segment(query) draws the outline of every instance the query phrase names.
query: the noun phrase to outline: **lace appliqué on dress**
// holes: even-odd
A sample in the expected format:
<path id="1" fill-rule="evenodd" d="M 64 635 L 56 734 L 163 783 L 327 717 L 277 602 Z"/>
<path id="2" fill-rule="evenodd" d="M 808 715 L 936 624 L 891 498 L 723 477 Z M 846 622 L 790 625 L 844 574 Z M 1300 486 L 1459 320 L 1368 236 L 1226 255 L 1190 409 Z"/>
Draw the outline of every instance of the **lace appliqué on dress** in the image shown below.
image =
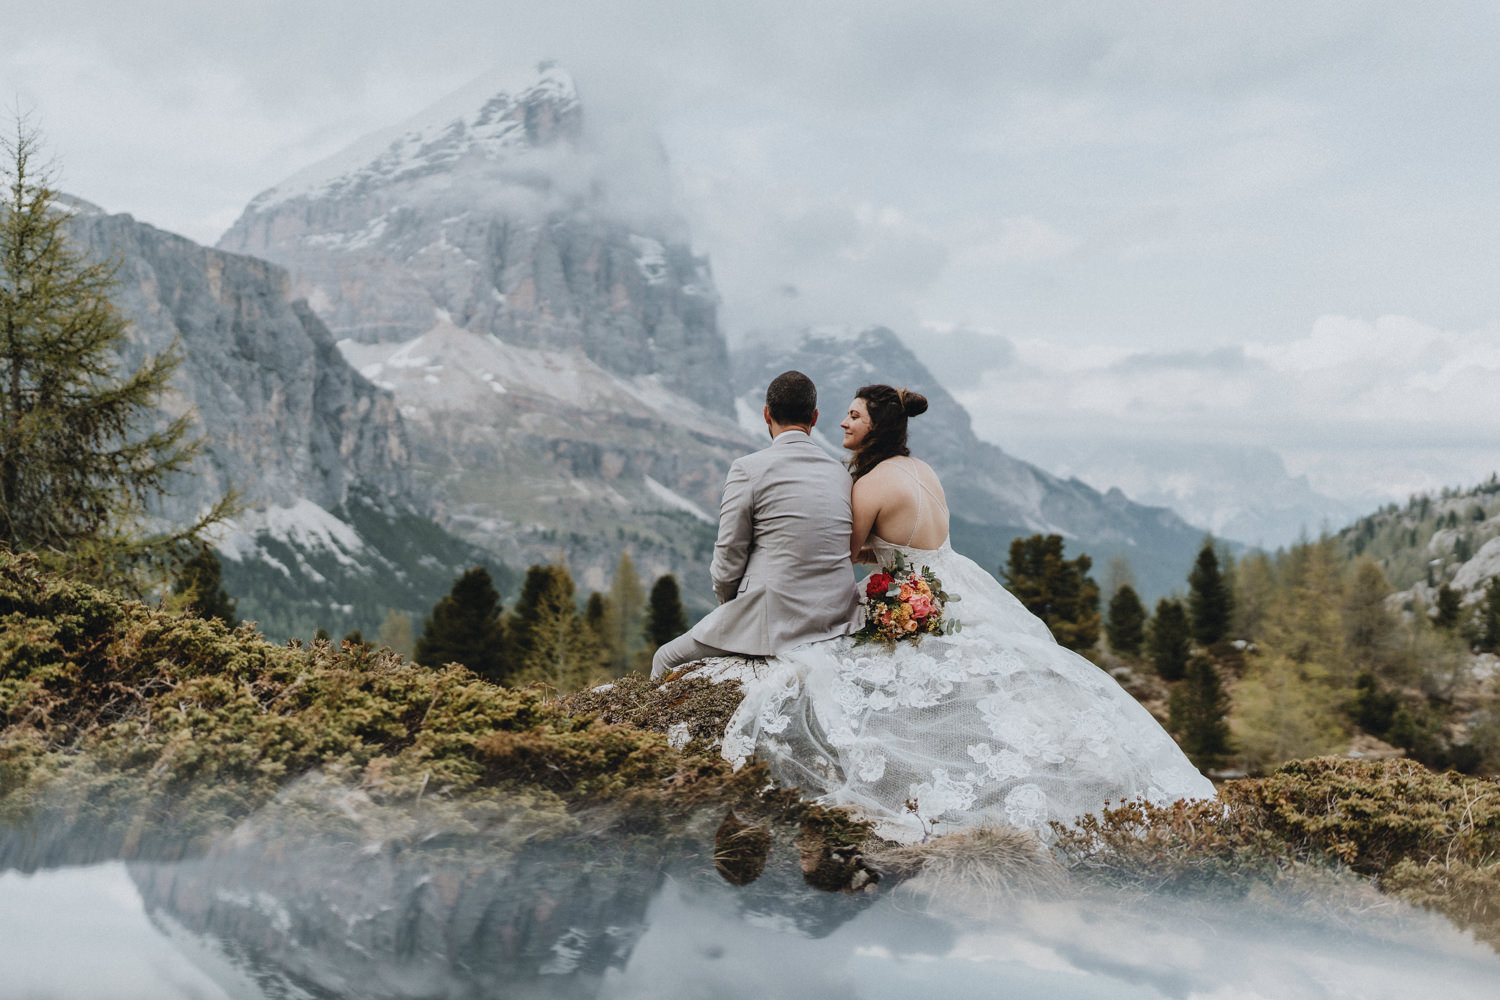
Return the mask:
<path id="1" fill-rule="evenodd" d="M 922 839 L 939 823 L 941 832 L 998 822 L 1036 830 L 1047 838 L 1052 821 L 1067 822 L 1112 802 L 1143 796 L 1155 801 L 1214 796 L 1213 788 L 1145 709 L 1097 666 L 1055 643 L 1043 624 L 980 567 L 944 546 L 941 550 L 908 552 L 909 562 L 930 565 L 951 592 L 963 594 L 964 632 L 951 636 L 931 635 L 891 650 L 856 645 L 847 637 L 803 646 L 772 658 L 741 682 L 746 696 L 724 733 L 723 756 L 738 767 L 754 751 L 781 783 L 870 819 L 881 836 L 906 842 Z"/>

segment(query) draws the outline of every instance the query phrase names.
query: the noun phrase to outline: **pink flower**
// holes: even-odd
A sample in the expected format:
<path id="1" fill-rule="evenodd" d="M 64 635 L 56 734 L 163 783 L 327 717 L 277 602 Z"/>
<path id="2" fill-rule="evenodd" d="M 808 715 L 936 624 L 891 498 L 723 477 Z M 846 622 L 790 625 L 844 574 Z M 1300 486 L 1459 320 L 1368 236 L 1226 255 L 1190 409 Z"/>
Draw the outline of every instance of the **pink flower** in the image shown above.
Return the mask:
<path id="1" fill-rule="evenodd" d="M 919 592 L 911 597 L 910 602 L 913 618 L 924 619 L 930 616 L 936 609 L 930 596 Z"/>

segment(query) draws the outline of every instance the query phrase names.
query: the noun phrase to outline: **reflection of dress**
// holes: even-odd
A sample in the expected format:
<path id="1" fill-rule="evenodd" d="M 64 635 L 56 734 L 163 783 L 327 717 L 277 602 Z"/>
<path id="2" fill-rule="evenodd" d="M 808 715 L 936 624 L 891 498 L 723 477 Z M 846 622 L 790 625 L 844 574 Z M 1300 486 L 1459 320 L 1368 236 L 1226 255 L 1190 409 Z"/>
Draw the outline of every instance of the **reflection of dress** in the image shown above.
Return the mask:
<path id="1" fill-rule="evenodd" d="M 1046 626 L 977 564 L 944 545 L 936 550 L 912 549 L 871 538 L 879 562 L 888 566 L 898 550 L 915 567 L 929 566 L 948 592 L 962 596 L 948 611 L 964 625 L 956 635 L 928 635 L 918 644 L 901 641 L 893 652 L 878 643 L 855 645 L 852 636 L 806 644 L 748 668 L 742 682 L 746 697 L 727 728 L 722 755 L 737 766 L 752 753 L 769 766 L 779 782 L 870 819 L 885 838 L 909 842 L 962 828 L 1001 823 L 1034 829 L 1050 839 L 1049 820 L 1066 821 L 1137 795 L 1156 802 L 1213 796 L 1215 791 L 1153 717 L 1099 667 L 1055 642 Z"/>

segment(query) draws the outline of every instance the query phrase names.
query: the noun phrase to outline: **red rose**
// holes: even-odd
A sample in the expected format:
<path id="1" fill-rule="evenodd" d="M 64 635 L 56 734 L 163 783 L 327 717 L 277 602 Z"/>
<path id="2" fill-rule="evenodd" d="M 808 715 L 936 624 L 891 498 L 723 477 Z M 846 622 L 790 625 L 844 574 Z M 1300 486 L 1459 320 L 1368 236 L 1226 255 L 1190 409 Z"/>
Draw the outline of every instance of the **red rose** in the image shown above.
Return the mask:
<path id="1" fill-rule="evenodd" d="M 884 596 L 892 582 L 892 576 L 885 573 L 875 573 L 870 576 L 867 582 L 866 589 L 867 596 L 872 598 Z"/>

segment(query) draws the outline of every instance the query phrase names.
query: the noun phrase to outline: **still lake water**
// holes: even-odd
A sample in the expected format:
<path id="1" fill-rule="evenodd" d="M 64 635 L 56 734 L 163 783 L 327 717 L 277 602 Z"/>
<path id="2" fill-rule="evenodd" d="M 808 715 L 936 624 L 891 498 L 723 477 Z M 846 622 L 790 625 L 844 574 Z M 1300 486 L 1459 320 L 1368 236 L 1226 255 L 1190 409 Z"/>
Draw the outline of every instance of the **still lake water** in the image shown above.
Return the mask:
<path id="1" fill-rule="evenodd" d="M 1352 905 L 1329 905 L 1313 918 L 1304 901 L 1300 917 L 1246 902 L 1102 899 L 1070 895 L 1013 901 L 920 892 L 920 880 L 809 931 L 794 916 L 757 906 L 733 886 L 662 876 L 643 906 L 637 926 L 572 927 L 546 944 L 550 955 L 514 981 L 497 981 L 487 956 L 395 932 L 373 949 L 368 936 L 351 952 L 346 937 L 362 918 L 302 877 L 302 897 L 333 899 L 315 920 L 287 905 L 285 881 L 270 878 L 264 892 L 248 885 L 239 870 L 233 884 L 202 888 L 201 873 L 174 871 L 172 865 L 111 863 L 0 874 L 0 1000 L 262 1000 L 262 998 L 487 997 L 486 996 L 640 998 L 863 998 L 863 1000 L 912 1000 L 912 998 L 1109 998 L 1109 1000 L 1301 1000 L 1301 998 L 1492 998 L 1500 994 L 1500 957 L 1442 919 L 1388 902 L 1373 901 L 1354 886 Z M 591 937 L 618 936 L 605 962 L 580 961 Z M 198 895 L 159 892 L 181 874 L 200 879 Z M 223 919 L 225 913 L 258 913 L 257 921 Z M 185 923 L 219 927 L 217 931 L 189 930 Z M 494 948 L 506 947 L 503 933 L 493 934 Z"/>

